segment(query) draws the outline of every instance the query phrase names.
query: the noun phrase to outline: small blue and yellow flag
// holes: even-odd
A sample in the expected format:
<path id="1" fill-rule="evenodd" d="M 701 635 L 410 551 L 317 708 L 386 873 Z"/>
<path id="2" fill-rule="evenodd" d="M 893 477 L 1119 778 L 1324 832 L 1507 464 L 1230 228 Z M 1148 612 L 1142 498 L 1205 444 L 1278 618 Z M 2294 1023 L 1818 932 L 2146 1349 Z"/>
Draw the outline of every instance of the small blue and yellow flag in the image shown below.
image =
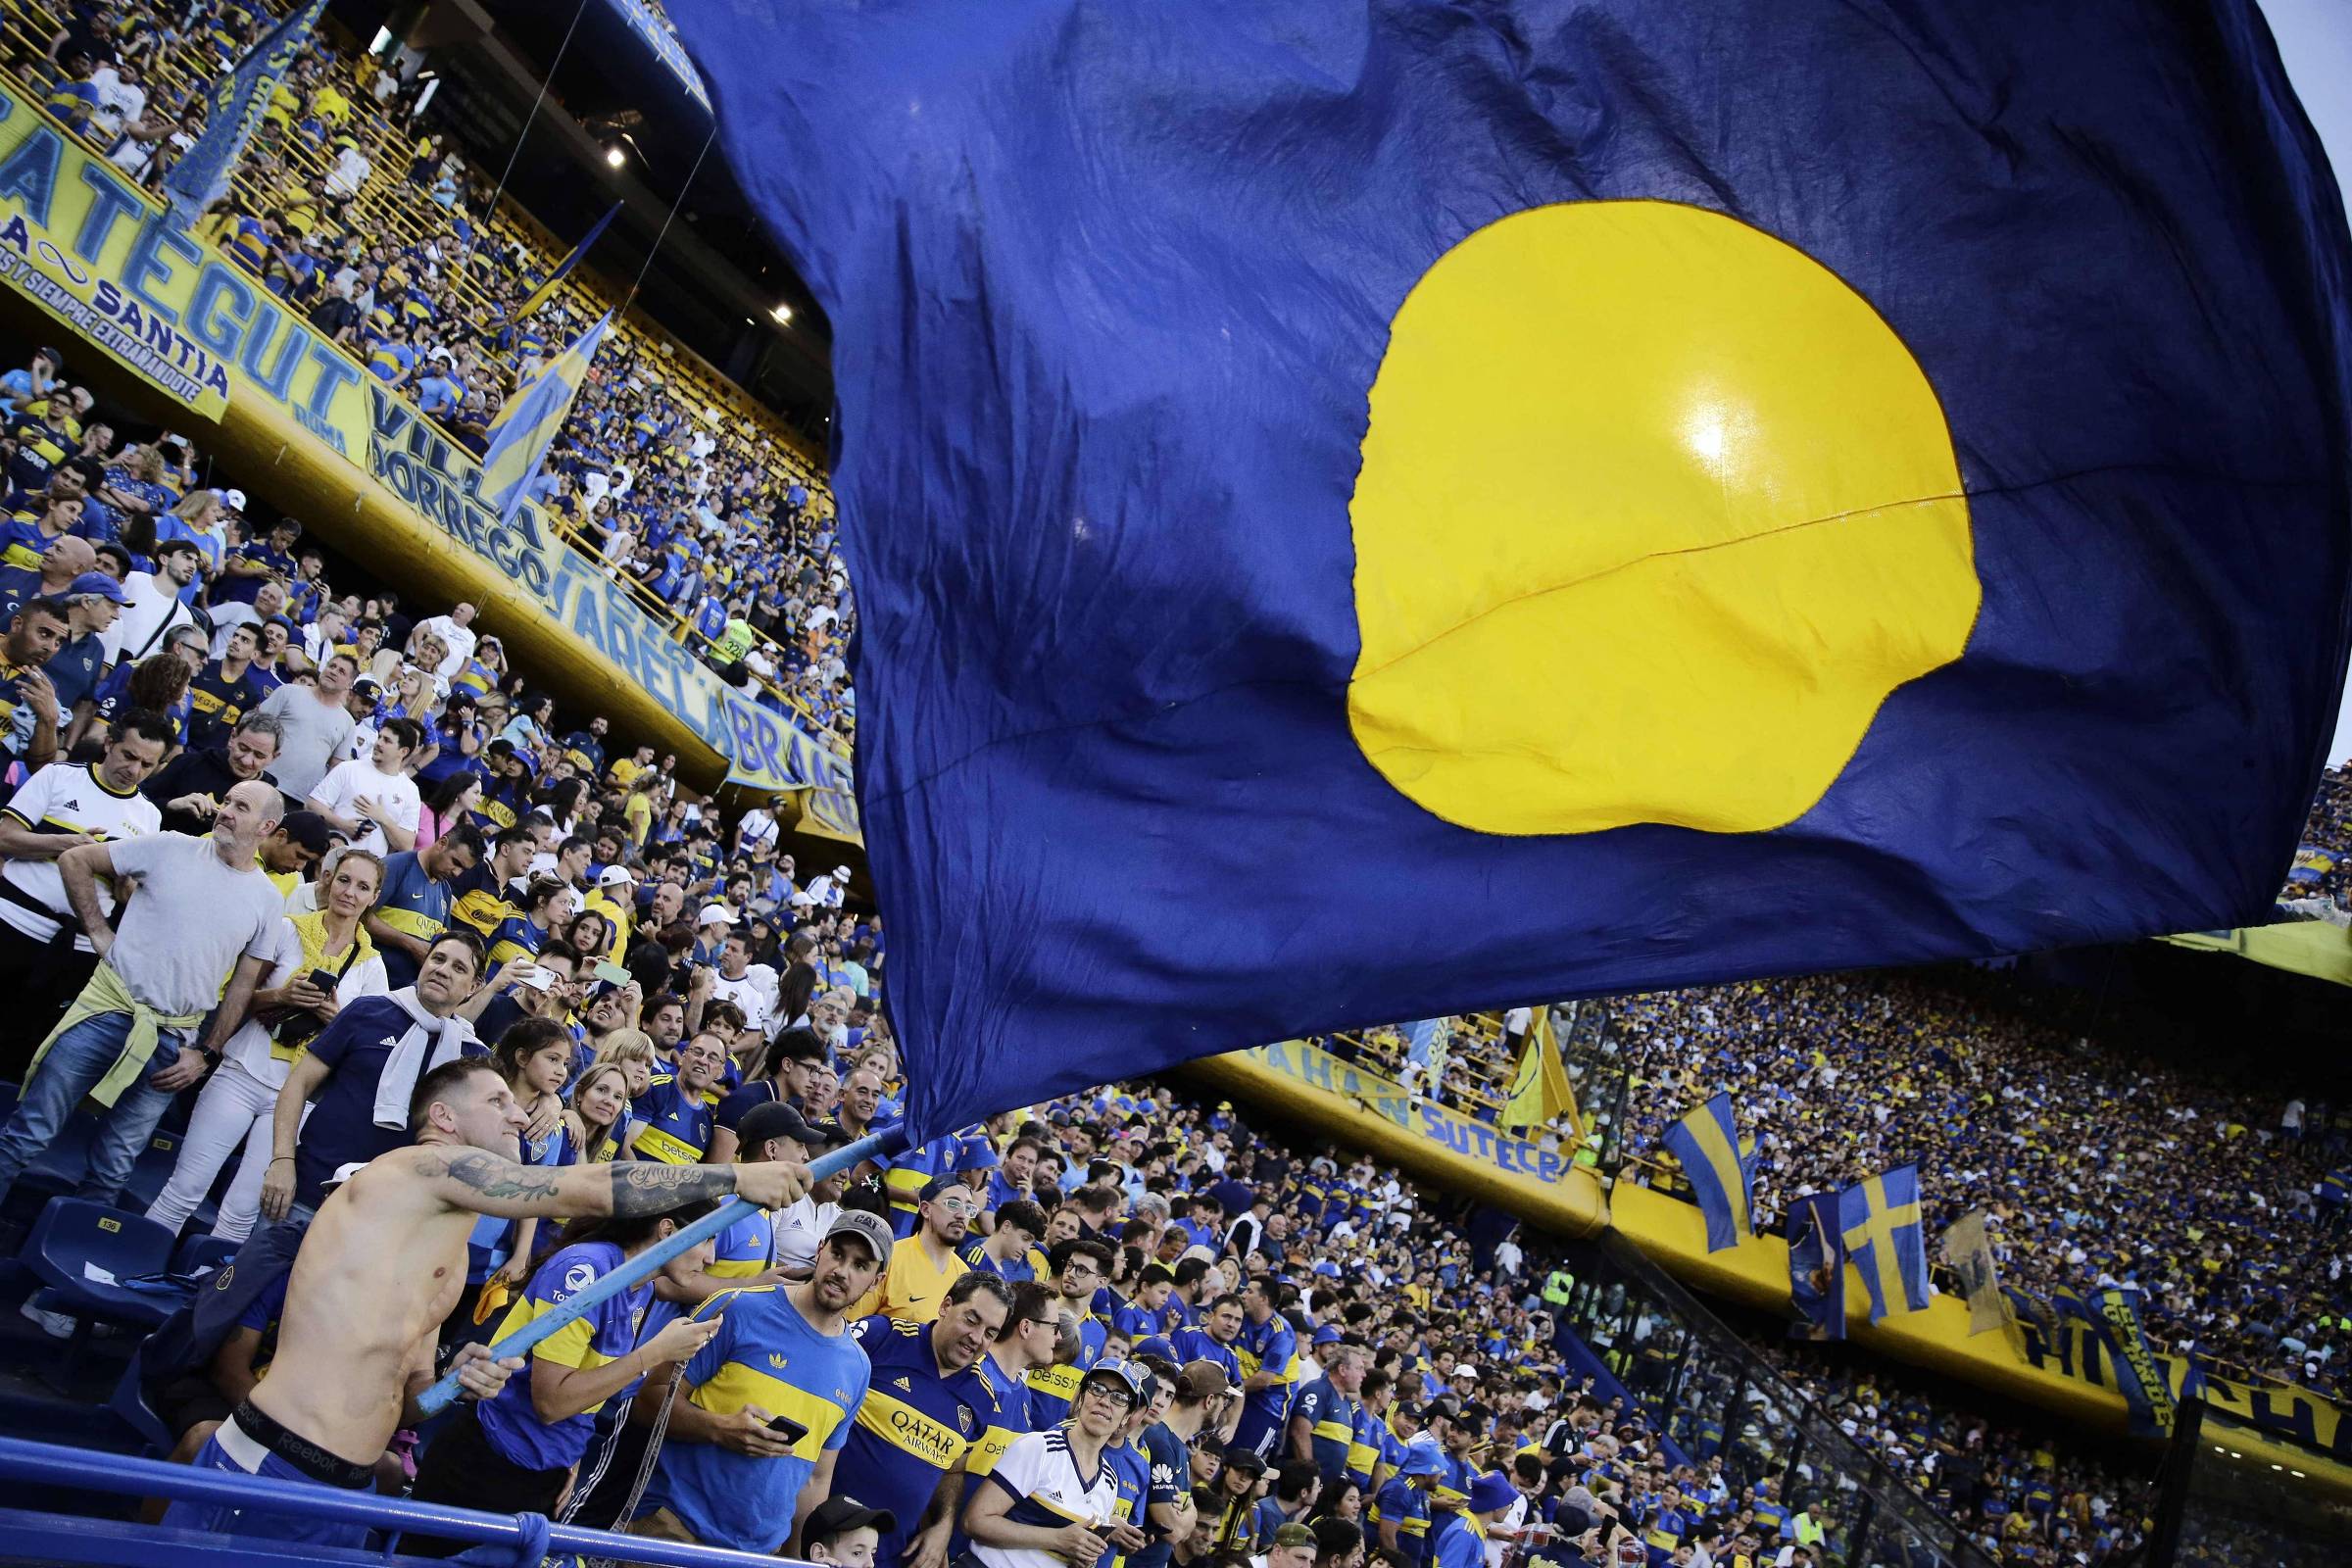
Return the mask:
<path id="1" fill-rule="evenodd" d="M 1749 1169 L 1740 1156 L 1732 1101 L 1725 1092 L 1692 1110 L 1663 1135 L 1663 1145 L 1679 1161 L 1693 1190 L 1706 1223 L 1707 1249 L 1710 1252 L 1733 1247 L 1751 1236 Z"/>
<path id="2" fill-rule="evenodd" d="M 510 397 L 488 428 L 489 445 L 482 466 L 480 495 L 499 510 L 503 521 L 511 521 L 527 498 L 550 446 L 560 431 L 612 318 L 610 311 L 543 368 L 539 374 Z"/>
<path id="3" fill-rule="evenodd" d="M 1858 1268 L 1871 1296 L 1871 1321 L 1876 1322 L 1892 1313 L 1926 1309 L 1931 1294 L 1916 1164 L 1906 1164 L 1850 1186 L 1839 1195 L 1839 1221 L 1847 1255 Z"/>
<path id="4" fill-rule="evenodd" d="M 515 311 L 514 319 L 518 321 L 527 318 L 553 296 L 562 281 L 573 270 L 610 224 L 623 204 L 615 201 L 591 227 L 577 244 Z"/>
<path id="5" fill-rule="evenodd" d="M 270 103 L 279 82 L 308 44 L 324 0 L 309 0 L 292 11 L 253 45 L 243 58 L 205 88 L 205 129 L 167 173 L 162 184 L 173 224 L 185 229 L 229 191 L 231 177 Z"/>

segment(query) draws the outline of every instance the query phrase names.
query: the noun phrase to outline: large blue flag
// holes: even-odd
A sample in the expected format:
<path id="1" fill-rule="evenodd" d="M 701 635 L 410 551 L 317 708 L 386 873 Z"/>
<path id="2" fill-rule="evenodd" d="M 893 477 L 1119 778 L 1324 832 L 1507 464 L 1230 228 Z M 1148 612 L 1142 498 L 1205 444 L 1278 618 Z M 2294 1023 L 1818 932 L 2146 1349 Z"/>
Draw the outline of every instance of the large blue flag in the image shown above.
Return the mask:
<path id="1" fill-rule="evenodd" d="M 165 174 L 163 185 L 173 224 L 185 229 L 229 190 L 231 175 L 270 103 L 275 88 L 307 42 L 326 0 L 305 0 L 264 35 L 233 68 L 221 74 L 206 89 L 205 129 Z"/>
<path id="2" fill-rule="evenodd" d="M 670 11 L 713 90 L 729 157 L 832 320 L 835 476 L 860 615 L 858 778 L 918 1130 L 1207 1053 L 1347 1026 L 1583 995 L 2240 925 L 2269 908 L 2317 778 L 2345 662 L 2352 465 L 2347 235 L 2335 187 L 2252 0 L 680 0 Z"/>
<path id="3" fill-rule="evenodd" d="M 1888 1315 L 1926 1309 L 1932 1296 L 1916 1164 L 1905 1164 L 1847 1187 L 1838 1196 L 1838 1222 L 1847 1255 L 1856 1266 L 1868 1290 L 1872 1323 Z"/>
<path id="4" fill-rule="evenodd" d="M 1733 1105 L 1728 1093 L 1719 1093 L 1664 1132 L 1661 1142 L 1682 1167 L 1704 1218 L 1709 1252 L 1737 1246 L 1753 1234 L 1751 1214 L 1751 1166 L 1741 1158 Z"/>

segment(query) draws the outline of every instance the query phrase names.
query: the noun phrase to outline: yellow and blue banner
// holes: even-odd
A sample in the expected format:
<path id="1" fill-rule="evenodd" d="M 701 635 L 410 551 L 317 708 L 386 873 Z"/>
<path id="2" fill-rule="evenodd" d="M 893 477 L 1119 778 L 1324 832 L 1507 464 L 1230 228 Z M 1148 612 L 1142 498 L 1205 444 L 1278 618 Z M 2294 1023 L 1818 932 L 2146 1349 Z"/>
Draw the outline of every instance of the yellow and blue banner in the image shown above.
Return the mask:
<path id="1" fill-rule="evenodd" d="M 2336 186 L 2253 0 L 693 0 L 669 12 L 711 91 L 727 155 L 832 322 L 842 544 L 859 596 L 860 809 L 906 972 L 893 989 L 918 1137 L 1001 1106 L 1259 1042 L 1545 999 L 2075 945 L 2248 923 L 2270 907 L 2321 769 L 2352 635 L 2352 253 Z"/>
<path id="2" fill-rule="evenodd" d="M 1565 1135 L 1572 1144 L 1583 1139 L 1582 1125 L 1548 1004 L 1536 1004 L 1521 1056 L 1515 1068 L 1497 1123 L 1506 1130 L 1547 1126 L 1560 1117 L 1566 1119 Z"/>
<path id="3" fill-rule="evenodd" d="M 502 521 L 511 521 L 523 506 L 546 457 L 590 370 L 595 354 L 612 322 L 612 312 L 608 312 L 507 400 L 488 427 L 488 446 L 482 464 L 481 494 L 499 513 Z"/>
<path id="4" fill-rule="evenodd" d="M 1740 1152 L 1733 1105 L 1728 1092 L 1718 1094 L 1666 1130 L 1660 1142 L 1680 1164 L 1705 1219 L 1709 1252 L 1736 1246 L 1752 1235 L 1750 1171 Z"/>
<path id="5" fill-rule="evenodd" d="M 528 317 L 552 297 L 560 285 L 576 268 L 621 208 L 621 202 L 614 202 L 595 222 L 572 249 L 514 312 L 514 319 L 518 321 Z"/>
<path id="6" fill-rule="evenodd" d="M 1999 1282 L 1997 1263 L 1989 1238 L 1986 1217 L 1982 1210 L 1972 1210 L 1944 1230 L 1940 1243 L 1944 1261 L 1951 1270 L 1970 1308 L 1970 1336 L 1995 1330 L 2014 1331 L 2015 1318 L 2009 1301 Z"/>
<path id="7" fill-rule="evenodd" d="M 162 185 L 173 222 L 183 230 L 198 220 L 215 202 L 227 193 L 235 168 L 268 110 L 276 87 L 308 41 L 326 0 L 306 0 L 267 32 L 232 69 L 226 71 L 206 88 L 205 129 L 166 173 Z"/>
<path id="8" fill-rule="evenodd" d="M 1817 1343 L 1846 1338 L 1844 1280 L 1845 1253 L 1837 1194 L 1807 1194 L 1793 1200 L 1786 1224 L 1793 1320 L 1788 1337 Z"/>
<path id="9" fill-rule="evenodd" d="M 1857 1267 L 1869 1292 L 1871 1321 L 1876 1323 L 1889 1314 L 1926 1309 L 1932 1295 L 1915 1164 L 1905 1164 L 1847 1187 L 1838 1196 L 1838 1222 L 1847 1254 Z"/>
<path id="10" fill-rule="evenodd" d="M 2113 1287 L 2096 1289 L 2090 1301 L 2110 1350 L 2118 1388 L 2125 1398 L 2133 1433 L 2139 1436 L 2170 1436 L 2177 1408 L 2164 1367 L 2147 1338 L 2139 1311 L 2139 1291 Z"/>

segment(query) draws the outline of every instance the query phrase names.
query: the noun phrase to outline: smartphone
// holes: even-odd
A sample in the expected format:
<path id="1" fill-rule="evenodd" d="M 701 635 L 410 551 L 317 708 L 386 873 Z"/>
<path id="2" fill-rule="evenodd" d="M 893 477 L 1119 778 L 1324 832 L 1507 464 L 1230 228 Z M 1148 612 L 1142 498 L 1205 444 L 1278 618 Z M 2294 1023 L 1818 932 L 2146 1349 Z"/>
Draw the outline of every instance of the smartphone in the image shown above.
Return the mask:
<path id="1" fill-rule="evenodd" d="M 322 969 L 314 969 L 307 977 L 310 984 L 316 989 L 331 997 L 336 991 L 340 980 L 333 972 Z"/>
<path id="2" fill-rule="evenodd" d="M 788 1415 L 776 1415 L 767 1422 L 767 1431 L 783 1439 L 788 1444 L 796 1446 L 808 1436 L 809 1428 Z"/>
<path id="3" fill-rule="evenodd" d="M 553 973 L 535 965 L 525 965 L 515 973 L 514 980 L 516 984 L 544 992 L 551 988 L 553 981 Z"/>
<path id="4" fill-rule="evenodd" d="M 608 960 L 598 962 L 592 971 L 596 979 L 622 987 L 633 982 L 634 978 L 632 972 L 620 965 Z"/>

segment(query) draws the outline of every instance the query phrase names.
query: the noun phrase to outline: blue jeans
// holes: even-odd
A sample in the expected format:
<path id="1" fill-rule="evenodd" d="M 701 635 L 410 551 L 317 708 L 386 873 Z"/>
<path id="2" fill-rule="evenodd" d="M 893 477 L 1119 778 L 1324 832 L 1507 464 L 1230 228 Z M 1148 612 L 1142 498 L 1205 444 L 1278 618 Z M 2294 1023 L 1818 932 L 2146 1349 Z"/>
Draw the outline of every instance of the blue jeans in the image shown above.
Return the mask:
<path id="1" fill-rule="evenodd" d="M 71 1027 L 53 1043 L 24 1086 L 16 1111 L 0 1133 L 0 1200 L 4 1200 L 17 1177 L 50 1146 L 79 1104 L 119 1058 L 133 1021 L 128 1013 L 91 1015 Z M 134 1163 L 174 1097 L 172 1093 L 153 1088 L 146 1079 L 175 1059 L 178 1038 L 166 1031 L 152 1060 L 104 1116 L 91 1151 L 87 1171 L 74 1197 L 110 1204 L 120 1193 Z"/>

